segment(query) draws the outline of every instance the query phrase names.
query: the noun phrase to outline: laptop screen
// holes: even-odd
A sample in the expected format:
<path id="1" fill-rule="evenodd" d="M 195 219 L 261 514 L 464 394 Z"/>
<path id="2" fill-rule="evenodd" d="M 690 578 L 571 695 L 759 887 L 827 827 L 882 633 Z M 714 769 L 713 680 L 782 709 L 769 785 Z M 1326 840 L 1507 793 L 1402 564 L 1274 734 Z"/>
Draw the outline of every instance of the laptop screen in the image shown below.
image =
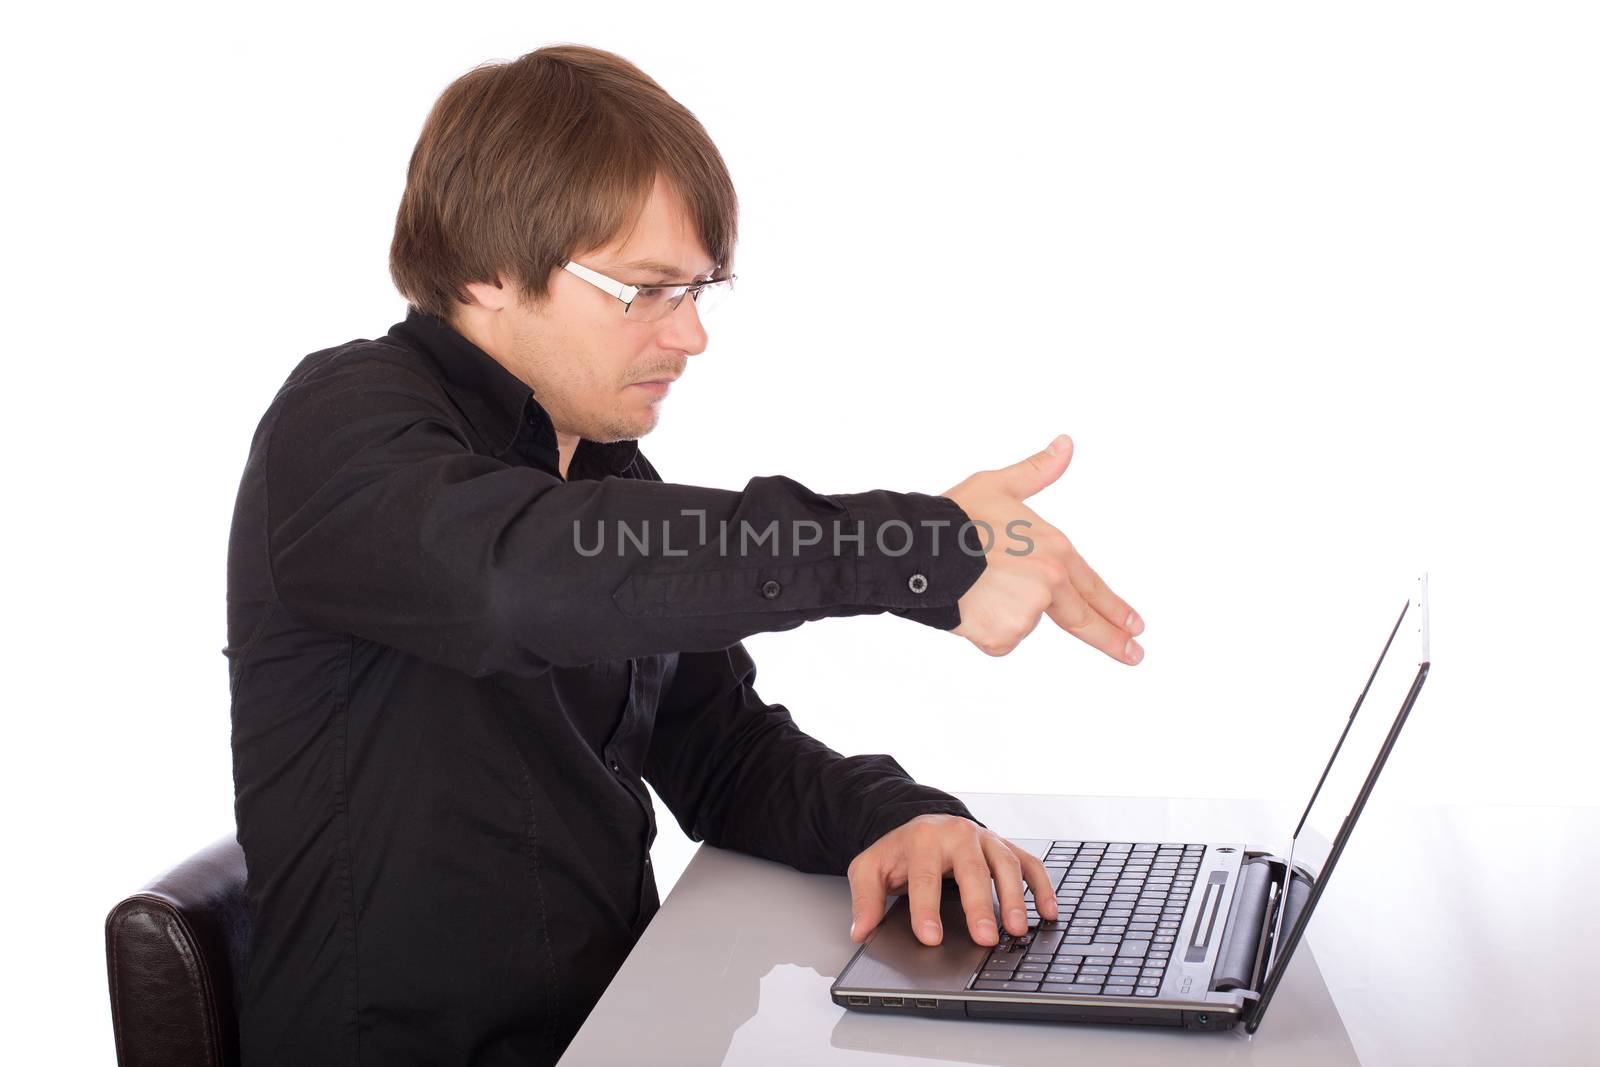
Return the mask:
<path id="1" fill-rule="evenodd" d="M 1253 1033 L 1325 886 L 1423 684 L 1429 668 L 1427 574 L 1423 575 L 1394 623 L 1334 745 L 1333 752 L 1292 835 L 1289 854 L 1290 863 L 1307 870 L 1317 879 L 1293 927 L 1286 928 L 1280 907 L 1267 964 L 1268 978 L 1248 1027 Z"/>

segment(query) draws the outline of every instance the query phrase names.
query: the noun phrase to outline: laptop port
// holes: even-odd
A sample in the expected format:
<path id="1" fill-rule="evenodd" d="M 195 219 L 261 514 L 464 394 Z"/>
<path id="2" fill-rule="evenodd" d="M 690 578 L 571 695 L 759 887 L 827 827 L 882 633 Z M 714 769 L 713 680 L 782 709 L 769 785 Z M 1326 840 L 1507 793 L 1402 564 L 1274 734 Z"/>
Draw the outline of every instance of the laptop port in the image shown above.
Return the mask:
<path id="1" fill-rule="evenodd" d="M 870 1005 L 870 998 L 865 996 L 849 995 L 847 1001 L 849 1005 L 862 1006 Z"/>
<path id="2" fill-rule="evenodd" d="M 902 997 L 892 997 L 886 996 L 881 998 L 882 1005 L 886 1007 L 902 1007 L 904 1002 Z"/>
<path id="3" fill-rule="evenodd" d="M 937 1007 L 937 1000 L 932 998 L 915 998 L 915 1004 L 917 1008 L 933 1008 Z"/>

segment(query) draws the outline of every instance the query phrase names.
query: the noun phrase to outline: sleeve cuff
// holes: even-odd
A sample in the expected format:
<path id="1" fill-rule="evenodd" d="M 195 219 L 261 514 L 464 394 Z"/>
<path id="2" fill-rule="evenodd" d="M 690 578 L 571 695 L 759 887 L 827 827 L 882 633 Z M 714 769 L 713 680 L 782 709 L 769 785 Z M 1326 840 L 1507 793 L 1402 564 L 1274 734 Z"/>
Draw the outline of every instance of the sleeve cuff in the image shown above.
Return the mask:
<path id="1" fill-rule="evenodd" d="M 880 606 L 891 613 L 944 631 L 960 624 L 959 599 L 974 584 L 987 565 L 984 550 L 986 538 L 959 506 L 947 497 L 879 490 L 830 497 L 847 509 L 851 525 L 862 537 L 856 559 L 856 602 Z"/>

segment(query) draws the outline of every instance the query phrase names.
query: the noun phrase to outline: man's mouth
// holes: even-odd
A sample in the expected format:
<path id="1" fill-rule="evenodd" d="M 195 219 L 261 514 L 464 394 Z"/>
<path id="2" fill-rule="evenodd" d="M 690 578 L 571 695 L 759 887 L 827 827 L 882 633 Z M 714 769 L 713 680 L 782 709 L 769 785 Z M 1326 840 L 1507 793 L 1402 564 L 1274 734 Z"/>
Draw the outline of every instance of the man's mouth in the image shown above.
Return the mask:
<path id="1" fill-rule="evenodd" d="M 632 385 L 647 388 L 657 392 L 665 393 L 672 382 L 676 381 L 681 375 L 669 373 L 665 375 L 661 375 L 654 378 L 632 383 Z"/>
<path id="2" fill-rule="evenodd" d="M 659 396 L 665 395 L 669 391 L 671 383 L 676 380 L 673 376 L 633 383 L 631 387 L 638 387 Z"/>

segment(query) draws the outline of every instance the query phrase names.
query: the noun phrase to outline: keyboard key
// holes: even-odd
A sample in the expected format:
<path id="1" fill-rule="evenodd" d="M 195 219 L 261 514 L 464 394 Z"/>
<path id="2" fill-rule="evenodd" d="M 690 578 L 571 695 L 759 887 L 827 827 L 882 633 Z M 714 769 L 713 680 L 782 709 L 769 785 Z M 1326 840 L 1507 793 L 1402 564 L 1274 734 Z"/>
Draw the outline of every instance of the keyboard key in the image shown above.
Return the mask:
<path id="1" fill-rule="evenodd" d="M 1083 976 L 1094 975 L 1105 975 L 1109 973 L 1111 967 L 1104 965 L 1083 964 L 1078 973 Z"/>
<path id="2" fill-rule="evenodd" d="M 1150 948 L 1150 943 L 1142 940 L 1129 940 L 1123 942 L 1119 948 L 1117 955 L 1121 957 L 1144 957 Z"/>
<path id="3" fill-rule="evenodd" d="M 1041 984 L 1036 981 L 994 981 L 980 980 L 975 982 L 973 988 L 980 990 L 1017 992 L 1036 992 Z"/>
<path id="4" fill-rule="evenodd" d="M 1004 981 L 1011 980 L 1013 976 L 1013 972 L 1006 970 L 1000 970 L 988 969 L 980 972 L 979 979 L 985 981 Z"/>
<path id="5" fill-rule="evenodd" d="M 1105 955 L 1101 956 L 1084 956 L 1083 963 L 1089 965 L 1105 965 L 1107 966 L 1115 964 L 1115 958 L 1110 955 Z"/>
<path id="6" fill-rule="evenodd" d="M 1033 948 L 1036 953 L 1053 954 L 1057 951 L 1066 932 L 1065 928 L 1053 924 L 1049 929 L 1042 928 L 1036 933 L 1033 944 Z"/>
<path id="7" fill-rule="evenodd" d="M 1134 987 L 1128 986 L 1115 986 L 1107 985 L 1102 991 L 1103 995 L 1124 996 L 1132 995 L 1134 991 Z"/>
<path id="8" fill-rule="evenodd" d="M 1023 957 L 1023 964 L 1048 964 L 1052 962 L 1054 958 L 1053 951 L 1043 953 L 1035 952 L 1031 952 Z"/>
<path id="9" fill-rule="evenodd" d="M 1052 987 L 1051 991 L 1078 994 L 1100 994 L 1102 987 L 1098 984 L 1090 984 L 1076 983 Z"/>
<path id="10" fill-rule="evenodd" d="M 1139 972 L 1139 968 L 1135 966 L 1112 966 L 1110 973 L 1114 975 L 1122 975 L 1137 976 Z"/>
<path id="11" fill-rule="evenodd" d="M 1158 989 L 1152 988 L 1137 988 L 1134 993 L 1139 996 L 1154 997 L 1159 993 Z"/>
<path id="12" fill-rule="evenodd" d="M 1136 982 L 1136 978 L 1131 975 L 1117 975 L 1113 974 L 1106 977 L 1105 981 L 1108 988 L 1115 986 L 1123 986 L 1130 987 L 1134 986 Z"/>

